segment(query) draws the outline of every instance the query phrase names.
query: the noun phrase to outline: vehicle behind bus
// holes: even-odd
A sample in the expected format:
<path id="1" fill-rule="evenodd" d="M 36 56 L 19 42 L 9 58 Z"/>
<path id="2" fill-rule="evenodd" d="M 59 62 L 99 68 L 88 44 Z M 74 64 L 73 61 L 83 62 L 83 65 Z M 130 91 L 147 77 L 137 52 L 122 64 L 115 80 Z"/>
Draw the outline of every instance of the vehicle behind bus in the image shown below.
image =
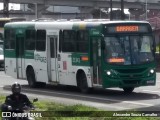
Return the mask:
<path id="1" fill-rule="evenodd" d="M 5 73 L 16 78 L 22 79 L 27 79 L 30 87 L 44 86 L 47 84 L 56 84 L 77 86 L 83 92 L 88 92 L 92 88 L 100 87 L 105 89 L 106 88 L 116 87 L 123 88 L 124 92 L 131 93 L 136 87 L 145 86 L 151 86 L 156 84 L 155 59 L 155 43 L 153 38 L 151 26 L 148 22 L 128 21 L 107 21 L 89 22 L 85 21 L 75 22 L 68 21 L 64 22 L 54 21 L 43 21 L 37 22 L 31 21 L 33 22 L 27 22 L 7 23 L 5 26 Z"/>

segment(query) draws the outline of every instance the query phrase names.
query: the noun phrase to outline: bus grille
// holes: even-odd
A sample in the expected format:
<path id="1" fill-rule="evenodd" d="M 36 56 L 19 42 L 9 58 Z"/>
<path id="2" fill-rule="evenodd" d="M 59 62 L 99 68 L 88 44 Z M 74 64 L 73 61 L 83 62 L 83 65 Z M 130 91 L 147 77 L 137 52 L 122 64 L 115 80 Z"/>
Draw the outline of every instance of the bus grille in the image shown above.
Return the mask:
<path id="1" fill-rule="evenodd" d="M 117 72 L 122 73 L 139 73 L 143 72 L 147 70 L 146 68 L 140 68 L 136 69 L 116 69 Z"/>
<path id="2" fill-rule="evenodd" d="M 126 84 L 134 85 L 138 85 L 140 82 L 140 80 L 124 80 L 122 81 Z"/>
<path id="3" fill-rule="evenodd" d="M 120 78 L 128 78 L 133 79 L 142 78 L 144 76 L 141 74 L 135 74 L 137 75 L 133 74 L 127 74 L 125 75 L 120 75 Z"/>

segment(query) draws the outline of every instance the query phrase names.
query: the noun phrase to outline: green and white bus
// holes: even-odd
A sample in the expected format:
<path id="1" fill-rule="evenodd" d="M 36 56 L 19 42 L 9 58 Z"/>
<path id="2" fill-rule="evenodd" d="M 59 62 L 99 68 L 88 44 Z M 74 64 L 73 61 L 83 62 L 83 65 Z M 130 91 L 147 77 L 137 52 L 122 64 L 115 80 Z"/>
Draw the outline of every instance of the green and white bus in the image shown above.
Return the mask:
<path id="1" fill-rule="evenodd" d="M 19 79 L 27 79 L 30 87 L 45 86 L 46 84 L 78 86 L 82 92 L 88 92 L 92 88 L 98 87 L 99 88 L 106 88 L 117 87 L 121 88 L 126 92 L 131 93 L 136 87 L 145 86 L 152 86 L 156 84 L 156 74 L 155 69 L 156 65 L 155 60 L 155 43 L 150 24 L 148 22 L 136 21 L 107 21 L 103 20 L 67 21 L 37 21 L 19 22 L 7 23 L 4 28 L 5 32 L 4 42 L 5 46 L 5 70 L 6 74 Z"/>

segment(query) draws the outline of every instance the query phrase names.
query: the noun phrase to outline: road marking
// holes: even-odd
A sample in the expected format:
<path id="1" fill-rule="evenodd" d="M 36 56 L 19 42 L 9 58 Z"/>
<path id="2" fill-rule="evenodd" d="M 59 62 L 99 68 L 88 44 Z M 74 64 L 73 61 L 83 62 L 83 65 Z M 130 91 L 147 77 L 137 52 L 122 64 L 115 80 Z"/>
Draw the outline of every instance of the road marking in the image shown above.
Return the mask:
<path id="1" fill-rule="evenodd" d="M 138 105 L 149 106 L 153 106 L 153 104 L 143 103 L 139 102 L 125 101 L 112 99 L 104 98 L 100 98 L 89 96 L 79 95 L 75 95 L 63 93 L 52 92 L 46 91 L 32 90 L 29 91 L 32 91 L 44 93 L 51 93 L 52 94 L 53 93 L 61 95 L 64 95 L 73 96 L 73 98 L 76 97 L 80 97 L 93 99 L 107 101 L 112 101 L 121 103 L 125 103 Z M 22 88 L 25 90 L 30 90 L 28 89 L 26 89 Z"/>
<path id="2" fill-rule="evenodd" d="M 144 91 L 154 93 L 160 93 L 160 91 L 155 91 L 145 90 L 141 90 Z"/>

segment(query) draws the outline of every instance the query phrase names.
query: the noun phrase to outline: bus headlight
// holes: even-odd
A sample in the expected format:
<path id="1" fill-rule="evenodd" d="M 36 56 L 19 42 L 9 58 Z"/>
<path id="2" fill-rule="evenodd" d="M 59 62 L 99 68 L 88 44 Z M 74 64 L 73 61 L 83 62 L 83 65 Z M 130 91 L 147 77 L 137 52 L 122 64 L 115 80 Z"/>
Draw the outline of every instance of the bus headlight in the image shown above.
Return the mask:
<path id="1" fill-rule="evenodd" d="M 112 72 L 108 71 L 106 72 L 109 77 L 111 74 L 111 73 Z"/>
<path id="2" fill-rule="evenodd" d="M 155 72 L 154 69 L 151 69 L 150 72 L 152 74 Z"/>

